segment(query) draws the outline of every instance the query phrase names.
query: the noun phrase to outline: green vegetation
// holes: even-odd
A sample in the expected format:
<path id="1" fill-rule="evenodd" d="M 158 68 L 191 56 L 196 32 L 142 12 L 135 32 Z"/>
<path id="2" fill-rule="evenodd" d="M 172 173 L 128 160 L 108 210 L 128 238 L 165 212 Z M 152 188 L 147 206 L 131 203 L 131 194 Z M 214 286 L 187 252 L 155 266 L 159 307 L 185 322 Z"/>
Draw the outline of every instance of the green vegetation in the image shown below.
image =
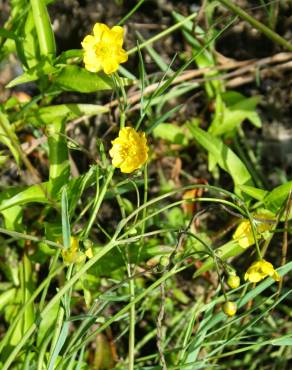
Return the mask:
<path id="1" fill-rule="evenodd" d="M 89 60 L 84 64 L 82 47 L 59 52 L 49 11 L 56 1 L 32 0 L 11 0 L 7 19 L 0 29 L 0 75 L 8 64 L 16 65 L 21 74 L 14 74 L 0 91 L 0 159 L 1 163 L 0 208 L 0 370 L 56 370 L 117 369 L 121 370 L 198 369 L 287 369 L 292 356 L 291 298 L 288 278 L 292 269 L 289 251 L 291 230 L 292 178 L 288 172 L 271 164 L 268 175 L 251 137 L 266 125 L 260 108 L 266 97 L 258 92 L 248 95 L 239 87 L 237 78 L 249 78 L 256 90 L 265 81 L 260 69 L 275 68 L 275 63 L 291 63 L 292 44 L 277 32 L 278 2 L 258 1 L 258 8 L 264 12 L 263 20 L 255 19 L 251 11 L 239 7 L 229 0 L 203 1 L 196 11 L 186 16 L 177 9 L 170 13 L 172 23 L 147 39 L 137 31 L 132 49 L 127 40 L 127 24 L 142 10 L 148 0 L 134 1 L 130 11 L 122 0 L 112 2 L 123 15 L 117 27 L 107 28 L 96 18 L 100 33 L 92 33 L 93 23 L 88 29 L 90 44 L 85 51 Z M 223 57 L 216 48 L 220 40 L 238 23 L 250 26 L 279 49 L 276 56 L 240 61 Z M 162 52 L 161 42 L 171 36 L 178 37 L 181 49 Z M 276 183 L 269 183 L 271 173 L 275 175 Z M 129 56 L 127 63 L 122 46 Z"/>

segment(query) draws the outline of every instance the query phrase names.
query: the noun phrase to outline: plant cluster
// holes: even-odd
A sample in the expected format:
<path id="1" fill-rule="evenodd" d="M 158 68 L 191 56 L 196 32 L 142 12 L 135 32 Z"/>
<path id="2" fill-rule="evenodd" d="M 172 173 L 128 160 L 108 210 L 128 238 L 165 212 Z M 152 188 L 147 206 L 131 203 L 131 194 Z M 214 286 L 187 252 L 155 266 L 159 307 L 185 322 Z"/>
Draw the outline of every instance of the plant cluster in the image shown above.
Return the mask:
<path id="1" fill-rule="evenodd" d="M 220 65 L 216 43 L 239 18 L 250 24 L 275 43 L 291 51 L 291 45 L 273 30 L 272 24 L 264 25 L 228 0 L 204 1 L 201 10 L 186 17 L 178 12 L 172 13 L 173 25 L 147 40 L 140 39 L 134 48 L 127 50 L 127 22 L 146 1 L 142 0 L 116 25 L 109 26 L 97 20 L 90 34 L 84 37 L 79 48 L 57 54 L 55 37 L 46 5 L 54 1 L 32 0 L 12 0 L 9 18 L 0 30 L 0 67 L 16 60 L 22 72 L 7 83 L 0 108 L 1 177 L 0 206 L 1 223 L 0 276 L 0 369 L 58 370 L 115 369 L 143 370 L 168 369 L 254 369 L 260 360 L 260 369 L 285 369 L 291 358 L 291 325 L 286 321 L 291 315 L 287 277 L 292 269 L 288 248 L 291 225 L 292 180 L 283 181 L 273 188 L 267 186 L 255 153 L 248 143 L 248 131 L 244 127 L 249 121 L 249 130 L 259 130 L 263 125 L 258 108 L 262 99 L 260 95 L 249 96 L 228 87 L 225 77 L 229 67 Z M 174 55 L 172 63 L 167 63 L 155 49 L 155 42 L 178 31 L 191 52 Z M 201 117 L 193 114 L 180 123 L 177 117 L 197 90 L 204 96 L 209 111 L 204 107 Z M 231 11 L 222 28 L 216 26 L 216 11 L 223 6 Z M 192 175 L 199 156 L 203 161 L 206 175 L 199 178 Z M 145 56 L 151 59 L 160 71 L 153 75 L 146 73 Z M 36 87 L 33 95 L 17 92 L 28 83 Z M 132 71 L 128 65 L 134 54 L 138 63 L 137 69 Z M 202 26 L 198 19 L 203 14 L 210 28 Z M 273 13 L 275 8 L 260 1 L 267 11 Z M 258 358 L 253 365 L 250 360 L 255 354 Z M 188 76 L 200 76 L 199 81 Z"/>

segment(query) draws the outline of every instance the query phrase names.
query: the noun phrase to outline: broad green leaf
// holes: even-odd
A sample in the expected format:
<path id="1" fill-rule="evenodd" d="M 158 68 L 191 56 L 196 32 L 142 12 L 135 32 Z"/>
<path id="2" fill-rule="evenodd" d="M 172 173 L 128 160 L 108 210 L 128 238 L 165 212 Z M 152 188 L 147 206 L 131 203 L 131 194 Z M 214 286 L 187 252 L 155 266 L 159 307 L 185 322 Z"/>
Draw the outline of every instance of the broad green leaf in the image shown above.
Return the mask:
<path id="1" fill-rule="evenodd" d="M 101 73 L 94 73 L 90 72 L 83 68 L 73 65 L 69 65 L 61 69 L 59 73 L 53 76 L 52 81 L 57 85 L 64 90 L 71 91 L 75 91 L 85 93 L 95 92 L 101 90 L 111 90 L 115 87 L 111 79 L 111 78 Z"/>
<path id="2" fill-rule="evenodd" d="M 189 134 L 184 127 L 180 127 L 174 124 L 162 123 L 160 123 L 153 131 L 153 135 L 154 137 L 163 139 L 168 141 L 174 144 L 187 145 L 189 140 Z"/>
<path id="3" fill-rule="evenodd" d="M 54 73 L 57 69 L 53 66 L 47 61 L 42 61 L 38 63 L 37 62 L 33 64 L 32 68 L 29 69 L 22 74 L 11 81 L 6 85 L 6 88 L 11 88 L 18 85 L 29 82 L 38 80 L 40 77 Z"/>
<path id="4" fill-rule="evenodd" d="M 22 209 L 20 206 L 16 206 L 2 211 L 1 213 L 3 216 L 5 224 L 5 228 L 9 230 L 20 231 L 22 231 L 23 227 L 22 222 L 22 218 L 23 214 Z"/>
<path id="5" fill-rule="evenodd" d="M 25 120 L 29 122 L 38 127 L 52 123 L 57 120 L 63 119 L 70 120 L 77 118 L 84 115 L 91 116 L 100 114 L 108 112 L 108 108 L 99 105 L 89 104 L 61 104 L 59 105 L 53 105 L 46 107 L 40 108 L 36 110 L 31 112 L 27 115 L 25 115 Z"/>
<path id="6" fill-rule="evenodd" d="M 250 98 L 243 98 L 242 100 L 231 106 L 224 107 L 220 124 L 215 124 L 215 121 L 213 121 L 209 131 L 210 132 L 215 135 L 222 135 L 230 132 L 239 127 L 242 122 L 247 119 L 252 123 L 258 128 L 261 127 L 261 121 L 255 109 L 261 98 L 259 96 L 255 96 Z"/>
<path id="7" fill-rule="evenodd" d="M 243 192 L 247 194 L 253 198 L 257 200 L 262 201 L 264 198 L 268 193 L 269 192 L 258 188 L 256 188 L 252 186 L 242 185 L 238 185 L 238 186 Z"/>
<path id="8" fill-rule="evenodd" d="M 264 203 L 267 208 L 272 211 L 276 213 L 277 213 L 284 203 L 288 198 L 289 194 L 292 190 L 292 181 L 290 181 L 277 187 L 267 194 L 263 200 Z"/>
<path id="9" fill-rule="evenodd" d="M 70 59 L 81 59 L 83 56 L 83 50 L 81 49 L 73 49 L 62 52 L 56 59 L 56 64 L 66 64 L 67 60 Z"/>
<path id="10" fill-rule="evenodd" d="M 28 71 L 10 81 L 5 87 L 7 88 L 11 88 L 16 86 L 22 84 L 29 82 L 34 81 L 38 79 L 38 75 L 36 71 L 33 72 L 29 71 Z"/>
<path id="11" fill-rule="evenodd" d="M 271 342 L 271 344 L 277 346 L 292 346 L 292 336 L 290 335 L 291 336 L 286 336 L 274 339 Z"/>
<path id="12" fill-rule="evenodd" d="M 235 185 L 235 188 L 240 191 L 237 185 L 252 185 L 252 181 L 251 176 L 243 162 L 240 159 L 232 150 L 225 145 L 221 139 L 216 137 L 193 125 L 187 123 L 187 125 L 195 140 L 201 145 L 210 153 L 216 158 L 217 162 L 222 169 L 229 173 L 233 180 Z"/>
<path id="13" fill-rule="evenodd" d="M 24 205 L 28 203 L 41 203 L 46 204 L 50 202 L 48 195 L 48 183 L 42 183 L 35 185 L 31 186 L 23 190 L 11 189 L 0 194 L 0 213 L 2 211 L 18 205 Z"/>

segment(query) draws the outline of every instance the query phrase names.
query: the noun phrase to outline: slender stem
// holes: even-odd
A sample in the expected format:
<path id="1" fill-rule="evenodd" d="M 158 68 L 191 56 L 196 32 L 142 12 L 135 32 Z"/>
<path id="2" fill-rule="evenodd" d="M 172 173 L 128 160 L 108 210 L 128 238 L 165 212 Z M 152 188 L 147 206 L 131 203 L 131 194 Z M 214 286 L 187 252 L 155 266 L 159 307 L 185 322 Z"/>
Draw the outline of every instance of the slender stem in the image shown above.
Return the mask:
<path id="1" fill-rule="evenodd" d="M 125 23 L 127 19 L 131 17 L 138 9 L 144 2 L 146 0 L 140 0 L 133 8 L 133 9 L 129 11 L 131 12 L 128 12 L 117 24 L 117 25 L 121 25 Z"/>
<path id="2" fill-rule="evenodd" d="M 261 32 L 266 36 L 276 43 L 282 46 L 287 49 L 287 50 L 292 51 L 292 45 L 286 40 L 266 26 L 258 21 L 247 13 L 242 9 L 233 3 L 229 0 L 218 0 L 220 3 L 246 21 Z"/>
<path id="3" fill-rule="evenodd" d="M 85 240 L 87 238 L 92 226 L 95 221 L 97 214 L 100 208 L 102 202 L 107 191 L 109 185 L 111 181 L 112 177 L 114 173 L 114 169 L 112 166 L 109 171 L 107 177 L 101 190 L 98 198 L 94 206 L 94 207 L 93 211 L 91 215 L 85 231 L 83 236 Z"/>
<path id="4" fill-rule="evenodd" d="M 183 24 L 193 19 L 197 16 L 197 12 L 193 13 L 189 16 L 183 19 L 183 20 L 168 28 L 164 31 L 156 35 L 142 43 L 137 47 L 135 47 L 129 50 L 127 53 L 129 55 L 133 54 L 138 51 L 138 47 L 141 51 L 141 49 L 150 44 L 154 42 L 155 42 L 171 33 L 177 29 L 179 29 L 182 25 Z"/>
<path id="5" fill-rule="evenodd" d="M 128 370 L 134 370 L 135 352 L 135 330 L 136 310 L 135 303 L 133 303 L 130 307 L 129 313 L 130 315 L 129 319 L 130 319 L 129 337 L 128 350 L 128 355 L 129 361 L 128 366 Z M 127 266 L 127 267 L 129 279 L 129 283 L 130 303 L 132 303 L 135 299 L 135 282 L 131 272 L 131 266 L 129 262 Z"/>
<path id="6" fill-rule="evenodd" d="M 46 239 L 41 238 L 26 234 L 14 231 L 11 231 L 0 227 L 0 233 L 11 236 L 11 237 L 16 238 L 27 240 L 30 240 L 39 243 L 44 243 L 56 248 L 60 248 L 60 250 L 63 246 L 60 244 L 50 241 Z"/>

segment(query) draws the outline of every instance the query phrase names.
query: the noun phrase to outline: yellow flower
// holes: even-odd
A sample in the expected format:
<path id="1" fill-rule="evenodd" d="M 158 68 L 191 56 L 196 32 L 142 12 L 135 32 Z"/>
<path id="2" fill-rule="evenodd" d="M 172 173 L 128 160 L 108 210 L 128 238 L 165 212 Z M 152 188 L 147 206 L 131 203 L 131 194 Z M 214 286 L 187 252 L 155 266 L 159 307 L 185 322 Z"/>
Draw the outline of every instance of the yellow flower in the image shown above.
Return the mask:
<path id="1" fill-rule="evenodd" d="M 236 229 L 233 235 L 233 239 L 237 240 L 239 244 L 242 248 L 247 248 L 252 245 L 254 244 L 254 239 L 250 222 L 249 220 L 242 220 Z"/>
<path id="2" fill-rule="evenodd" d="M 279 275 L 270 262 L 264 260 L 260 260 L 255 262 L 250 266 L 245 274 L 244 279 L 249 281 L 253 283 L 256 283 L 262 280 L 266 277 L 268 276 L 272 277 L 275 281 L 279 281 L 280 280 L 280 276 Z"/>
<path id="3" fill-rule="evenodd" d="M 223 308 L 222 306 L 223 311 L 226 315 L 231 317 L 235 315 L 237 311 L 237 306 L 235 302 L 230 301 L 226 301 L 223 306 Z"/>
<path id="4" fill-rule="evenodd" d="M 117 138 L 112 141 L 112 147 L 109 153 L 112 158 L 112 163 L 115 168 L 120 168 L 121 172 L 126 173 L 130 173 L 141 167 L 146 161 L 148 157 L 148 148 L 145 133 L 141 132 L 136 132 L 134 128 L 129 127 L 125 127 L 120 130 Z"/>
<path id="5" fill-rule="evenodd" d="M 71 237 L 70 241 L 71 241 L 70 247 L 67 249 L 63 249 L 61 253 L 62 253 L 62 256 L 65 263 L 74 263 L 83 262 L 81 261 L 85 259 L 84 258 L 81 251 L 80 253 L 79 250 L 79 240 L 75 237 Z"/>
<path id="6" fill-rule="evenodd" d="M 243 248 L 247 248 L 255 243 L 251 225 L 250 221 L 248 219 L 242 220 L 236 229 L 233 235 L 233 239 L 238 241 L 239 245 Z M 255 219 L 255 224 L 257 235 L 257 239 L 265 235 L 260 235 L 263 234 L 269 230 L 273 227 L 273 224 L 269 222 L 268 221 L 274 221 L 270 218 L 269 218 L 264 214 L 256 214 L 254 215 Z M 256 221 L 256 218 L 265 220 L 266 218 L 267 222 L 262 222 Z"/>
<path id="7" fill-rule="evenodd" d="M 119 64 L 127 61 L 128 57 L 126 51 L 122 48 L 123 42 L 123 35 L 124 31 L 122 27 L 118 26 L 115 26 L 110 29 L 108 26 L 102 23 L 96 23 L 93 28 L 93 35 L 87 35 L 83 40 L 81 44 L 84 50 L 84 63 L 86 69 L 92 72 L 96 72 L 103 70 L 107 75 L 117 71 Z"/>

